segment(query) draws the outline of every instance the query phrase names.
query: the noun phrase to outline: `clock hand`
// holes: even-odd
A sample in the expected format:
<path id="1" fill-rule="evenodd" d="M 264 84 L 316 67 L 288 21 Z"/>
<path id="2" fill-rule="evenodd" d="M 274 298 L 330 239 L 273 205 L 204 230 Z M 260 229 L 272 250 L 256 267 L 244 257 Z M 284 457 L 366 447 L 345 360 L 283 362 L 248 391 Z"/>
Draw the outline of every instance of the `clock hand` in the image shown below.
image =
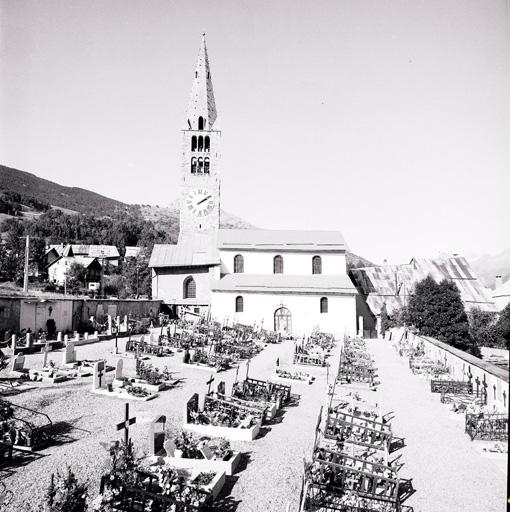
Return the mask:
<path id="1" fill-rule="evenodd" d="M 206 197 L 197 203 L 197 206 L 203 203 L 212 197 L 212 195 L 210 195 Z"/>

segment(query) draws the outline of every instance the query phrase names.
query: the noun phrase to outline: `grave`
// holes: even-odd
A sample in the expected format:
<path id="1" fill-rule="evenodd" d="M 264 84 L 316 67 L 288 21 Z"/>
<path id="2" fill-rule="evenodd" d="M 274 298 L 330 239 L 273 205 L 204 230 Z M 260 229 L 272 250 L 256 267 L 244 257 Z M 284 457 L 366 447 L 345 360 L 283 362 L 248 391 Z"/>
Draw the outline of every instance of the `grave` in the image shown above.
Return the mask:
<path id="1" fill-rule="evenodd" d="M 24 369 L 25 357 L 22 352 L 21 352 L 11 358 L 11 366 L 10 375 L 14 377 L 24 377 L 28 375 L 28 369 Z"/>
<path id="2" fill-rule="evenodd" d="M 188 401 L 185 406 L 184 416 L 185 420 L 183 428 L 209 437 L 223 437 L 232 440 L 241 440 L 250 441 L 256 438 L 259 432 L 262 422 L 264 412 L 259 409 L 256 409 L 213 398 L 210 396 L 205 396 L 203 400 L 199 400 L 199 396 L 196 392 Z M 211 417 L 215 417 L 215 425 L 210 424 Z"/>

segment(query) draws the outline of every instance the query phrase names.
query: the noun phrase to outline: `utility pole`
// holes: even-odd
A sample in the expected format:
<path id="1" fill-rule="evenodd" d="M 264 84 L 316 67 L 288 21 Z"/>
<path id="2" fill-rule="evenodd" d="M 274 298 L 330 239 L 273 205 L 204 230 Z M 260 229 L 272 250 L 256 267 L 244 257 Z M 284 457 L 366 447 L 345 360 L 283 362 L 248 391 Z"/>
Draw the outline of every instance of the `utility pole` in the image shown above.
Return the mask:
<path id="1" fill-rule="evenodd" d="M 26 238 L 25 256 L 24 271 L 24 283 L 23 287 L 24 293 L 28 293 L 28 284 L 29 262 L 29 235 L 27 235 Z"/>

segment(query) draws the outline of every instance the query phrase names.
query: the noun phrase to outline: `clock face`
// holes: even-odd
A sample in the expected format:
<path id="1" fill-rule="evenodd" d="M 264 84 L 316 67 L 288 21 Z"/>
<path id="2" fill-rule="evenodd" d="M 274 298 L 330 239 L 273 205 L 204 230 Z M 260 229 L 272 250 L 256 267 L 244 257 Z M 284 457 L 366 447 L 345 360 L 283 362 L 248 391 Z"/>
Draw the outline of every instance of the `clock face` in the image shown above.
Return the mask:
<path id="1" fill-rule="evenodd" d="M 211 213 L 215 205 L 214 195 L 210 190 L 200 188 L 191 190 L 186 196 L 185 200 L 188 208 L 192 214 L 198 217 L 202 217 L 207 215 Z"/>

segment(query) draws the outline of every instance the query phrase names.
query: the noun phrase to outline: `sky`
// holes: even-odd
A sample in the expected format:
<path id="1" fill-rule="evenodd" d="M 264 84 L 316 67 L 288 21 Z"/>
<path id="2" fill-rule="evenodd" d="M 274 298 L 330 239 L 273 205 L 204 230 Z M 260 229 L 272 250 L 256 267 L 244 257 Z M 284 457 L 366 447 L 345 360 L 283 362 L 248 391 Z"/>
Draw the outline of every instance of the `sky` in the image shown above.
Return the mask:
<path id="1" fill-rule="evenodd" d="M 82 187 L 125 202 L 165 206 L 178 198 L 185 113 L 202 33 L 206 32 L 218 117 L 214 127 L 222 130 L 221 156 L 221 208 L 263 228 L 341 230 L 351 250 L 377 263 L 399 263 L 440 253 L 495 254 L 510 246 L 510 0 L 204 0 L 0 0 L 0 162 L 64 185 Z"/>

